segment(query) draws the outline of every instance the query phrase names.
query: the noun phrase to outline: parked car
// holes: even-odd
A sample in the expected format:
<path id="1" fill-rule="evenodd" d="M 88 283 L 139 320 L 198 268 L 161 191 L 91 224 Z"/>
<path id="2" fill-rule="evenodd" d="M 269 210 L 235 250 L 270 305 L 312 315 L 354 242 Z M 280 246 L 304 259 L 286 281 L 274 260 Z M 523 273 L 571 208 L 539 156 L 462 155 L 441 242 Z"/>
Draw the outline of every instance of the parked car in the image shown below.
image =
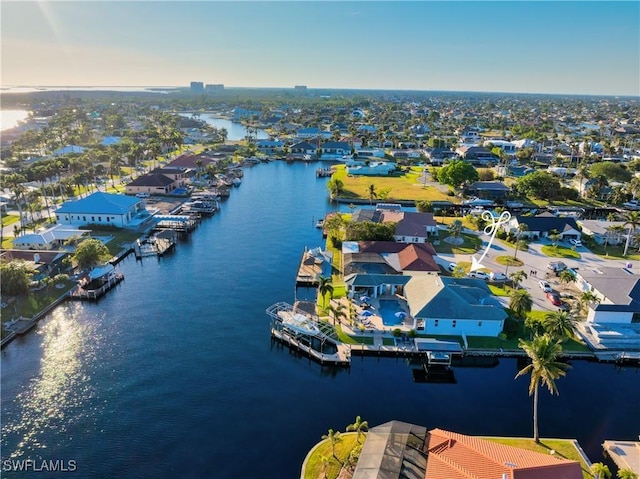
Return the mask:
<path id="1" fill-rule="evenodd" d="M 553 305 L 557 306 L 561 306 L 562 302 L 559 295 L 557 293 L 551 292 L 547 292 L 546 295 L 547 300 L 549 300 Z"/>
<path id="2" fill-rule="evenodd" d="M 486 281 L 488 281 L 490 278 L 489 274 L 483 271 L 477 270 L 475 271 L 471 271 L 468 275 L 469 277 L 477 279 L 482 279 Z"/>
<path id="3" fill-rule="evenodd" d="M 577 247 L 581 247 L 582 245 L 581 240 L 577 239 L 570 239 L 570 244 L 571 244 Z"/>
<path id="4" fill-rule="evenodd" d="M 491 274 L 490 272 L 490 277 L 491 281 L 500 282 L 506 281 L 508 279 L 506 275 L 504 273 L 498 272 L 492 272 Z"/>
<path id="5" fill-rule="evenodd" d="M 552 289 L 550 285 L 547 281 L 542 280 L 538 282 L 539 287 L 546 293 L 548 293 L 552 292 Z"/>
<path id="6" fill-rule="evenodd" d="M 548 269 L 557 273 L 558 273 L 566 269 L 568 269 L 567 268 L 566 264 L 560 261 L 556 261 L 558 262 L 552 262 L 548 263 L 547 268 Z"/>
<path id="7" fill-rule="evenodd" d="M 141 198 L 148 198 L 151 196 L 147 193 L 138 193 L 137 192 L 136 197 Z"/>

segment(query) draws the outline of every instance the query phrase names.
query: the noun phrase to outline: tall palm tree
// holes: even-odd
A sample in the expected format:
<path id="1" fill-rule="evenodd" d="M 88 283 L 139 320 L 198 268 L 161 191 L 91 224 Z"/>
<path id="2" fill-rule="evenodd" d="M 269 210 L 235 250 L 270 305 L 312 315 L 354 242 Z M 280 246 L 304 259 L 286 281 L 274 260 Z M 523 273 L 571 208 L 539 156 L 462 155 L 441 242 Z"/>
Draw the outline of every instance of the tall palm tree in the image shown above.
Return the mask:
<path id="1" fill-rule="evenodd" d="M 611 479 L 612 475 L 608 467 L 601 462 L 595 463 L 591 466 L 590 471 L 593 474 L 595 479 Z"/>
<path id="2" fill-rule="evenodd" d="M 518 226 L 517 231 L 515 252 L 514 255 L 514 259 L 516 259 L 520 242 L 521 236 L 523 232 L 528 231 L 528 226 L 524 223 L 520 223 Z"/>
<path id="3" fill-rule="evenodd" d="M 342 318 L 346 318 L 347 316 L 346 312 L 345 311 L 346 308 L 344 304 L 340 303 L 335 306 L 335 307 L 330 305 L 327 309 L 328 309 L 330 313 L 333 318 L 333 323 L 335 327 L 337 321 L 340 322 Z"/>
<path id="4" fill-rule="evenodd" d="M 515 289 L 510 292 L 509 306 L 516 316 L 520 318 L 524 318 L 527 313 L 531 311 L 533 304 L 533 300 L 530 293 L 524 289 Z"/>
<path id="5" fill-rule="evenodd" d="M 624 222 L 623 226 L 629 226 L 629 228 L 625 245 L 623 256 L 626 256 L 631 239 L 635 230 L 640 224 L 640 211 L 630 211 L 625 214 Z"/>
<path id="6" fill-rule="evenodd" d="M 577 327 L 578 319 L 569 312 L 560 311 L 558 312 L 552 312 L 545 315 L 544 324 L 546 332 L 554 339 L 562 340 L 566 338 L 569 339 L 575 335 Z"/>
<path id="7" fill-rule="evenodd" d="M 318 291 L 320 295 L 323 299 L 323 310 L 326 306 L 326 296 L 328 293 L 332 299 L 334 290 L 332 283 L 332 278 L 329 276 L 318 276 Z"/>
<path id="8" fill-rule="evenodd" d="M 518 289 L 523 279 L 527 279 L 529 277 L 528 276 L 525 271 L 521 270 L 508 274 L 511 279 L 513 283 L 514 289 Z"/>
<path id="9" fill-rule="evenodd" d="M 377 193 L 375 189 L 375 185 L 374 184 L 370 184 L 368 188 L 368 193 L 370 201 L 370 205 L 372 205 L 373 199 L 377 197 Z"/>
<path id="10" fill-rule="evenodd" d="M 578 304 L 579 304 L 581 313 L 585 313 L 588 309 L 590 304 L 595 303 L 597 304 L 600 303 L 600 298 L 596 296 L 593 292 L 589 291 L 581 293 Z"/>
<path id="11" fill-rule="evenodd" d="M 360 436 L 363 432 L 368 430 L 368 421 L 361 421 L 361 416 L 357 416 L 354 423 L 348 425 L 346 429 L 349 433 L 355 431 L 357 434 L 357 442 L 359 443 Z"/>
<path id="12" fill-rule="evenodd" d="M 532 362 L 518 372 L 515 378 L 528 374 L 531 374 L 529 389 L 529 396 L 533 395 L 533 438 L 536 443 L 540 442 L 538 430 L 538 396 L 539 387 L 542 383 L 553 394 L 559 394 L 555 382 L 560 377 L 565 375 L 570 366 L 557 361 L 557 359 L 562 350 L 562 348 L 559 341 L 555 341 L 547 334 L 541 336 L 537 336 L 531 341 L 520 339 L 518 344 L 525 352 Z"/>
<path id="13" fill-rule="evenodd" d="M 565 285 L 567 285 L 575 280 L 575 278 L 574 274 L 570 271 L 566 269 L 565 269 L 558 274 L 558 278 L 561 283 Z"/>
<path id="14" fill-rule="evenodd" d="M 340 431 L 334 431 L 333 429 L 329 429 L 327 434 L 323 435 L 321 438 L 324 440 L 329 440 L 331 445 L 332 455 L 337 458 L 335 454 L 335 445 L 342 440 Z"/>

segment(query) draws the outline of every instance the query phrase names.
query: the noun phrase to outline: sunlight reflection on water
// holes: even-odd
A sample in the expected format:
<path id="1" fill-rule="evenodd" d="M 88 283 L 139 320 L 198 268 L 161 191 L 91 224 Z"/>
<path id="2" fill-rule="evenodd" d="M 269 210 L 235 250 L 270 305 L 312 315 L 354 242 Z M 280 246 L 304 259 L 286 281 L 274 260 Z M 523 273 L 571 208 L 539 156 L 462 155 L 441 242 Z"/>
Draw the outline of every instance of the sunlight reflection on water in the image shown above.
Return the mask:
<path id="1" fill-rule="evenodd" d="M 95 360 L 96 345 L 100 343 L 101 338 L 97 337 L 93 323 L 81 320 L 82 309 L 79 304 L 74 304 L 69 307 L 56 309 L 46 321 L 40 325 L 37 333 L 44 336 L 42 346 L 43 350 L 39 374 L 28 383 L 23 391 L 19 393 L 15 400 L 20 417 L 13 421 L 5 421 L 6 428 L 3 432 L 3 436 L 14 435 L 18 436 L 17 447 L 9 457 L 18 458 L 47 447 L 46 443 L 41 442 L 41 436 L 49 430 L 64 434 L 69 426 L 76 420 L 79 410 L 82 415 L 92 411 L 84 408 L 94 392 L 90 384 L 90 371 Z"/>

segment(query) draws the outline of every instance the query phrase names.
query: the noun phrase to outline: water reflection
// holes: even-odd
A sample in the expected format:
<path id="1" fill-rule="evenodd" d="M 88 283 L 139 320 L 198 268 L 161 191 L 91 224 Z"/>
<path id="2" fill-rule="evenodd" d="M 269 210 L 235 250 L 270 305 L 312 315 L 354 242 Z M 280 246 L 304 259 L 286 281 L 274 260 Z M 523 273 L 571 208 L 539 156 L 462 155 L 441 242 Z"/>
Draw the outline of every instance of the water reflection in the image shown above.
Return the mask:
<path id="1" fill-rule="evenodd" d="M 14 436 L 14 440 L 9 442 L 16 444 L 16 449 L 10 452 L 6 450 L 3 456 L 11 458 L 19 458 L 28 456 L 32 453 L 41 458 L 37 451 L 48 447 L 42 438 L 52 431 L 64 435 L 70 425 L 77 420 L 79 414 L 85 415 L 90 409 L 85 409 L 86 401 L 92 397 L 93 389 L 90 385 L 90 370 L 95 359 L 95 346 L 98 341 L 93 323 L 81 320 L 82 307 L 78 304 L 72 304 L 64 308 L 57 308 L 44 323 L 40 324 L 37 333 L 43 336 L 42 351 L 39 374 L 30 381 L 14 400 L 16 419 L 4 417 L 3 442 L 6 447 L 8 436 Z"/>

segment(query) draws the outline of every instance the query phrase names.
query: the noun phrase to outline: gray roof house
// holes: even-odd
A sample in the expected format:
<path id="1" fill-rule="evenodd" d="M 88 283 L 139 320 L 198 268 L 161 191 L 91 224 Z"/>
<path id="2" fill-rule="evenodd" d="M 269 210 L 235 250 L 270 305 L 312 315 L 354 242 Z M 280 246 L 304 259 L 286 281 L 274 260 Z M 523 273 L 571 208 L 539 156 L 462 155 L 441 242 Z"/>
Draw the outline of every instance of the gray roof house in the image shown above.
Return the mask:
<path id="1" fill-rule="evenodd" d="M 575 219 L 571 217 L 557 217 L 550 213 L 546 212 L 535 216 L 527 216 L 519 215 L 513 216 L 504 229 L 509 230 L 516 233 L 520 224 L 526 224 L 527 230 L 522 233 L 522 237 L 539 238 L 548 236 L 552 230 L 556 230 L 560 234 L 561 240 L 576 239 L 580 239 L 582 234 Z"/>
<path id="2" fill-rule="evenodd" d="M 469 195 L 473 195 L 485 199 L 505 199 L 511 191 L 511 189 L 501 182 L 495 181 L 480 181 L 472 184 L 467 187 L 465 193 Z"/>
<path id="3" fill-rule="evenodd" d="M 493 295 L 484 281 L 468 278 L 455 278 L 432 275 L 412 276 L 403 291 L 409 307 L 410 315 L 416 319 L 419 325 L 423 321 L 425 334 L 434 335 L 456 335 L 497 337 L 502 331 L 507 314 L 501 304 Z"/>

